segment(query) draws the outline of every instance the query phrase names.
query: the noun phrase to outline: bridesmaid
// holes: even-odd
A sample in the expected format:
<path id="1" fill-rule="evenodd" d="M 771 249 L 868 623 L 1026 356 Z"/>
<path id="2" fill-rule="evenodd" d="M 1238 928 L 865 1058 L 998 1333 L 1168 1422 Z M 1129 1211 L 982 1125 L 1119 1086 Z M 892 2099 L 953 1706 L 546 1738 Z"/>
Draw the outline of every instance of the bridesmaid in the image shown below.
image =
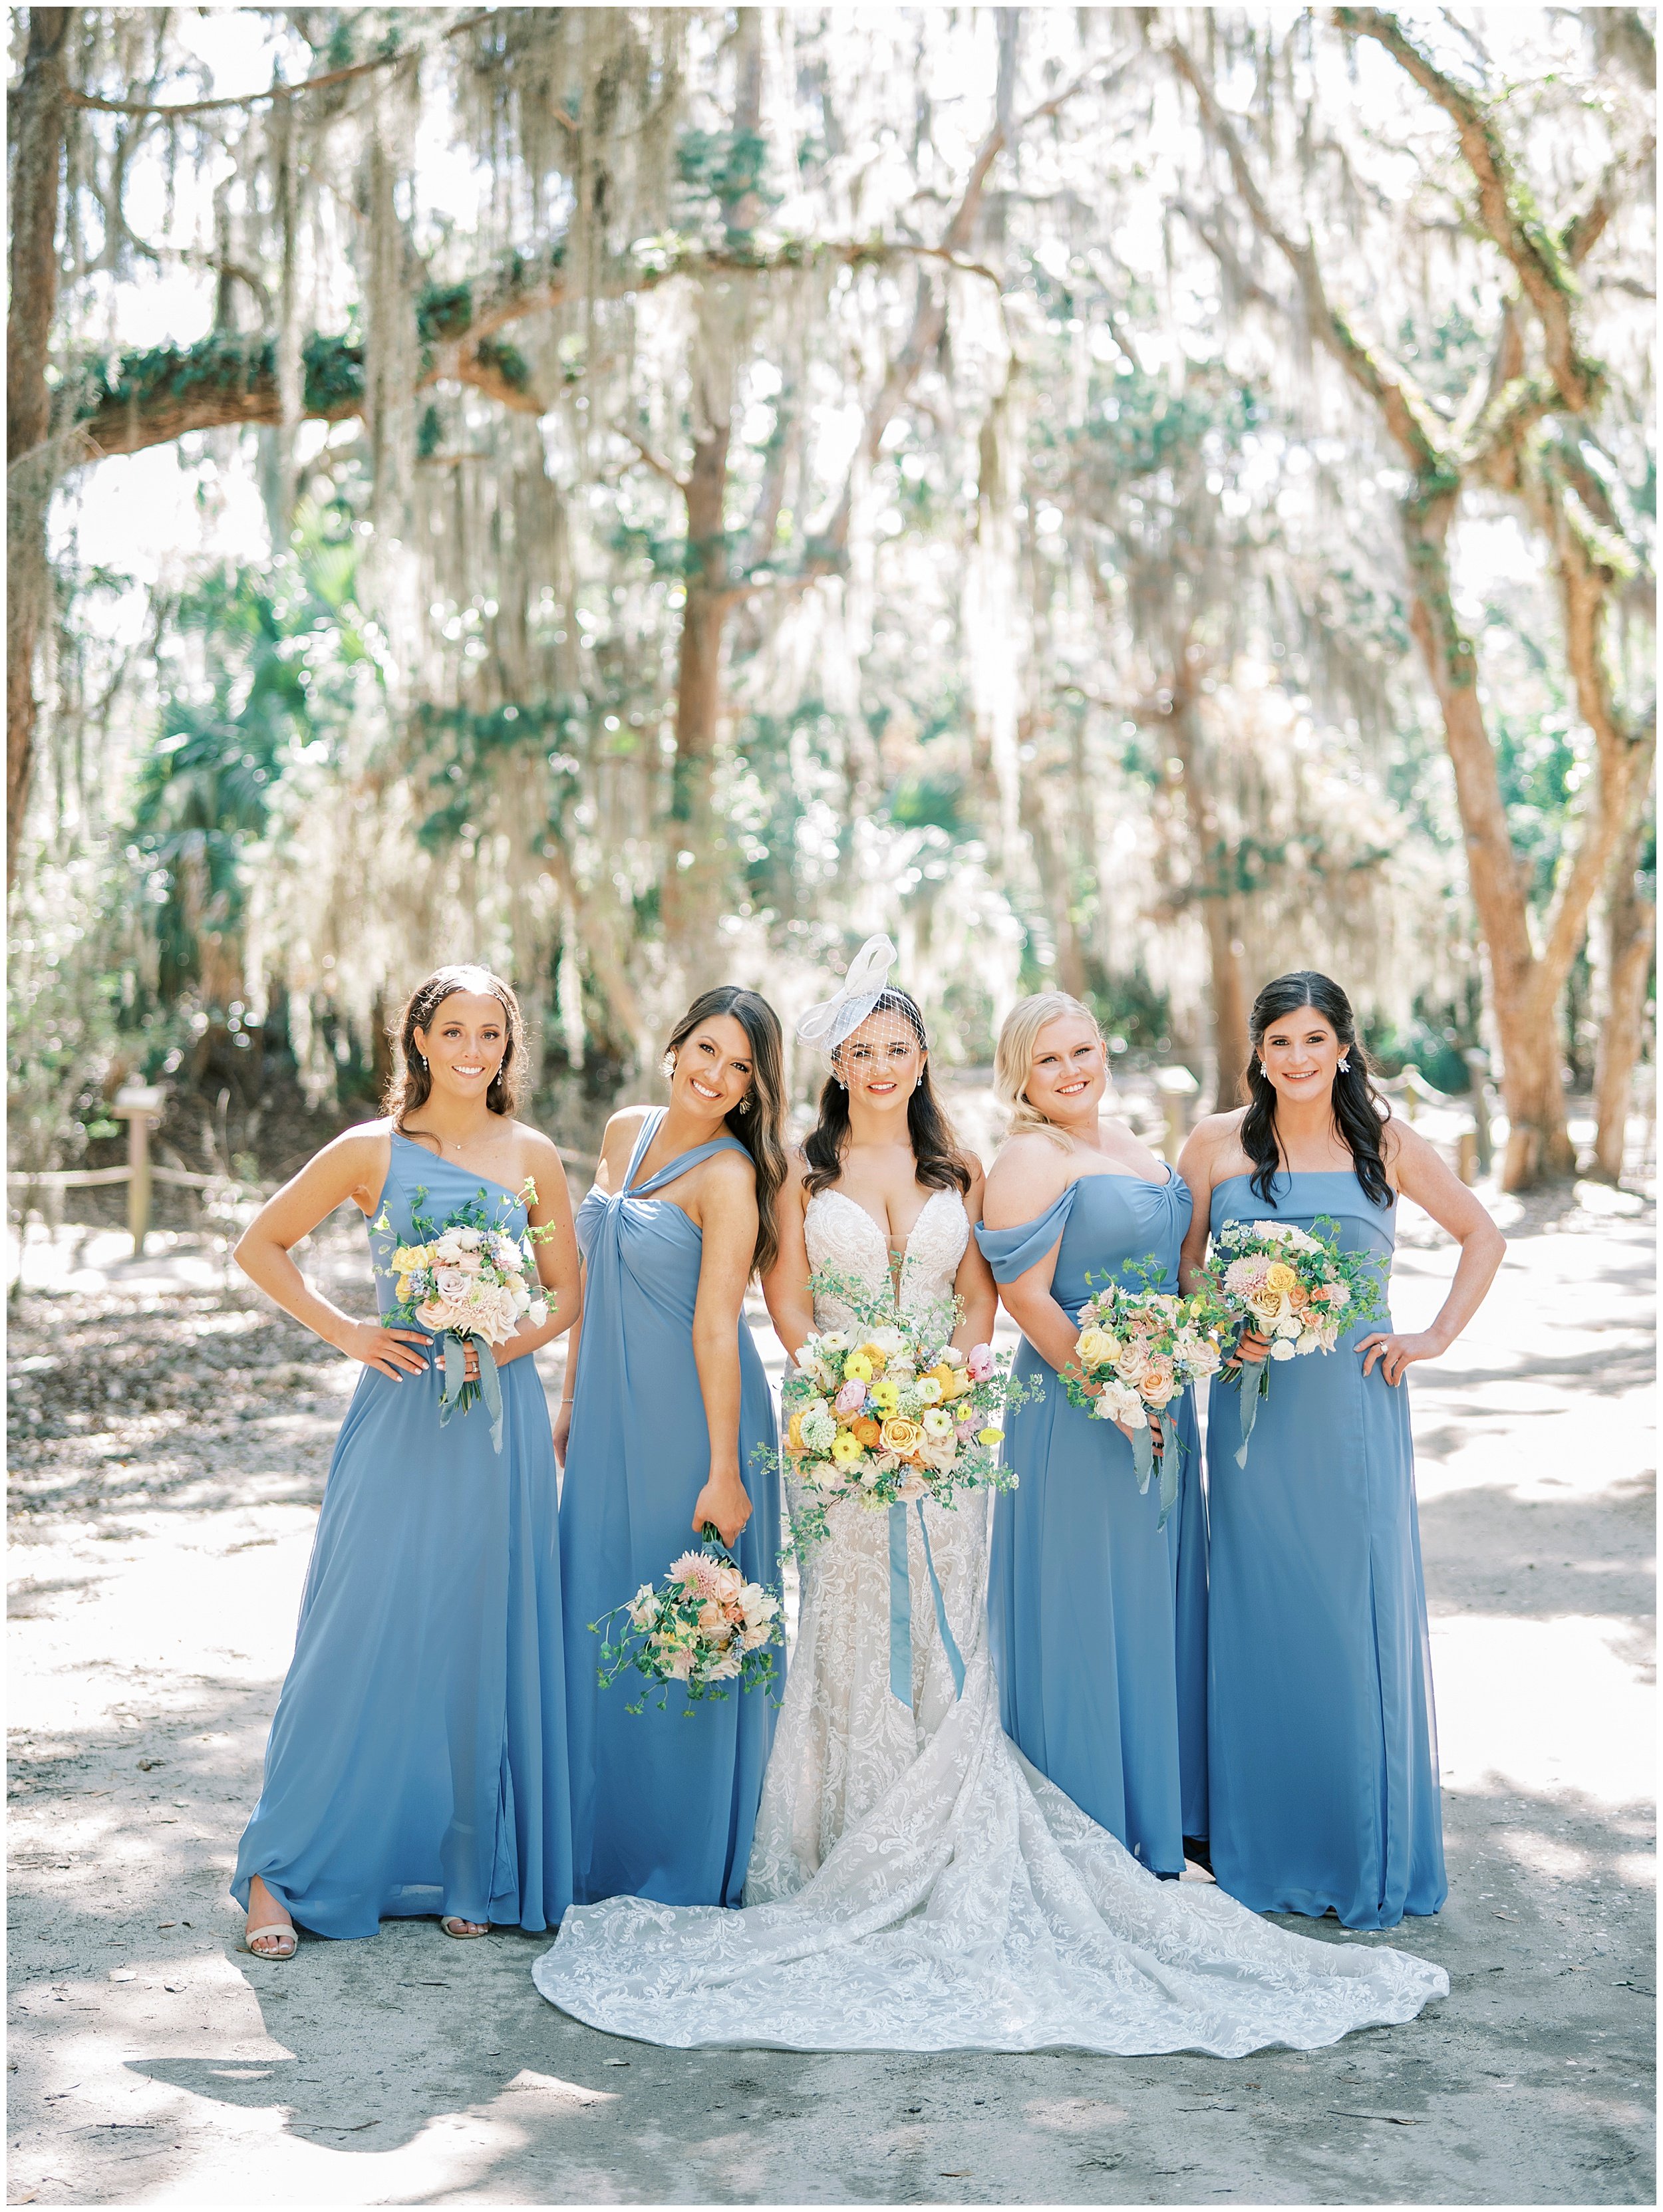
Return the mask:
<path id="1" fill-rule="evenodd" d="M 1041 1391 L 1008 1419 L 1005 1455 L 1020 1486 L 996 1498 L 990 1561 L 990 1622 L 1005 1729 L 1034 1765 L 1154 1873 L 1177 1880 L 1186 1854 L 1206 1864 L 1206 1524 L 1195 1412 L 1187 1391 L 1168 1411 L 1184 1449 L 1180 1495 L 1162 1532 L 1157 1481 L 1139 1494 L 1128 1435 L 1069 1403 L 1060 1374 L 1070 1363 L 1081 1306 L 1106 1275 L 1154 1255 L 1173 1289 L 1191 1202 L 1184 1183 L 1119 1122 L 1101 1118 L 1107 1059 L 1094 1016 L 1070 995 L 1053 991 L 1020 1001 L 1005 1020 L 996 1052 L 995 1090 L 1013 1116 L 1009 1135 L 989 1176 L 979 1241 L 1024 1340 L 1014 1371 Z"/>
<path id="2" fill-rule="evenodd" d="M 1211 1384 L 1208 1456 L 1211 1519 L 1210 1771 L 1213 1869 L 1222 1887 L 1256 1911 L 1335 1915 L 1349 1928 L 1380 1929 L 1438 1911 L 1447 1896 L 1433 1697 L 1404 1372 L 1448 1348 L 1483 1298 L 1506 1249 L 1494 1222 L 1424 1139 L 1393 1121 L 1372 1086 L 1347 995 L 1327 977 L 1302 970 L 1267 984 L 1251 1010 L 1247 1108 L 1203 1119 L 1188 1139 L 1181 1163 L 1196 1207 L 1183 1254 L 1186 1283 L 1199 1274 L 1209 1237 L 1229 1220 L 1336 1221 L 1343 1249 L 1374 1255 L 1383 1278 L 1390 1270 L 1398 1194 L 1405 1193 L 1460 1243 L 1460 1258 L 1448 1296 L 1430 1330 L 1409 1335 L 1367 1323 L 1343 1336 L 1336 1351 L 1279 1364 L 1239 1468 L 1240 1395 L 1222 1376 Z M 1269 1345 L 1252 1334 L 1241 1340 L 1248 1389 Z"/>
<path id="3" fill-rule="evenodd" d="M 336 1138 L 261 1210 L 235 1253 L 247 1275 L 297 1320 L 363 1365 L 332 1462 L 302 1605 L 296 1644 L 270 1735 L 262 1791 L 241 1842 L 232 1892 L 248 1913 L 244 1948 L 269 1960 L 293 1957 L 298 1925 L 334 1938 L 375 1936 L 381 1918 L 437 1914 L 448 1936 L 483 1936 L 493 1921 L 538 1930 L 558 1923 L 570 1899 L 570 1828 L 554 1466 L 545 1400 L 531 1354 L 576 1321 L 581 1286 L 567 1184 L 555 1146 L 514 1118 L 525 1066 L 521 1015 L 510 987 L 481 967 L 453 965 L 429 975 L 405 1006 L 386 1116 Z M 381 1310 L 394 1301 L 387 1261 L 396 1245 L 417 1241 L 413 1212 L 437 1218 L 483 1197 L 511 1236 L 541 1224 L 555 1232 L 535 1248 L 550 1316 L 496 1349 L 504 1416 L 500 1454 L 482 1402 L 440 1429 L 441 1376 L 426 1332 L 354 1320 L 306 1284 L 291 1249 L 346 1200 L 367 1218 Z"/>
<path id="4" fill-rule="evenodd" d="M 630 1893 L 673 1905 L 739 1905 L 775 1716 L 771 1698 L 755 1692 L 691 1706 L 682 1691 L 632 1717 L 623 1686 L 598 1686 L 599 1640 L 588 1626 L 662 1575 L 707 1522 L 715 1525 L 751 1580 L 775 1582 L 778 1555 L 777 1432 L 768 1382 L 741 1309 L 749 1279 L 775 1259 L 777 1199 L 786 1170 L 781 1030 L 773 1009 L 755 993 L 725 985 L 702 994 L 684 1016 L 666 1048 L 668 1107 L 625 1109 L 608 1122 L 594 1185 L 577 1214 L 588 1300 L 580 1343 L 575 1334 L 554 1440 L 565 1468 L 560 1528 L 573 1802 L 574 1896 L 582 1904 Z M 766 1447 L 765 1472 L 754 1472 L 752 1454 Z"/>

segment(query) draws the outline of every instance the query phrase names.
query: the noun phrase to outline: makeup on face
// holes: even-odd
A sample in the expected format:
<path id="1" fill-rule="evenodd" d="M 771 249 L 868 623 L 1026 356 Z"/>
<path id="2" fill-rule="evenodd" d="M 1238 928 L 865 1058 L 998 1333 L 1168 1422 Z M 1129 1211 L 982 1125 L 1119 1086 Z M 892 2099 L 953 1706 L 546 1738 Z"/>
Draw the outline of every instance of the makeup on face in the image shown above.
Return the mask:
<path id="1" fill-rule="evenodd" d="M 1098 1108 L 1106 1087 L 1106 1049 L 1092 1023 L 1078 1016 L 1064 1016 L 1046 1024 L 1037 1036 L 1025 1089 L 1029 1104 L 1042 1114 L 1071 1119 L 1081 1117 Z"/>

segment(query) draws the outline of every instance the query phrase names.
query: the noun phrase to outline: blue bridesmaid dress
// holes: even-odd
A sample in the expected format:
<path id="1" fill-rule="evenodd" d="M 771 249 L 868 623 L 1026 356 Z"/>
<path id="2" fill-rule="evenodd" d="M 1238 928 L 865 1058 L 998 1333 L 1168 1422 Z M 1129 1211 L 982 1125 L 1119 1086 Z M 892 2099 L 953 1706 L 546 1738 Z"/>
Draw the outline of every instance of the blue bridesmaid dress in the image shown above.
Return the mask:
<path id="1" fill-rule="evenodd" d="M 1025 1340 L 1013 1371 L 1041 1391 L 1008 1418 L 1004 1457 L 1020 1485 L 996 1497 L 990 1567 L 990 1628 L 1004 1728 L 1033 1764 L 1154 1873 L 1181 1874 L 1184 1838 L 1208 1834 L 1206 1738 L 1207 1528 L 1197 1420 L 1188 1390 L 1171 1407 L 1184 1449 L 1180 1492 L 1164 1532 L 1159 1528 L 1158 1480 L 1139 1494 L 1130 1442 L 1119 1429 L 1070 1404 L 1058 1374 Z M 1072 1317 L 1108 1275 L 1154 1255 L 1173 1289 L 1191 1205 L 1185 1184 L 1172 1171 L 1162 1185 L 1122 1174 L 1081 1176 L 1036 1220 L 1002 1231 L 978 1227 L 978 1239 L 997 1281 L 1012 1282 L 1057 1246 L 1051 1294 Z"/>
<path id="2" fill-rule="evenodd" d="M 1388 1385 L 1379 1364 L 1366 1378 L 1354 1342 L 1392 1323 L 1381 1316 L 1342 1334 L 1335 1351 L 1276 1364 L 1250 1439 L 1246 1467 L 1237 1468 L 1241 1406 L 1238 1389 L 1216 1379 L 1211 1383 L 1208 1449 L 1211 1535 L 1210 1773 L 1213 1868 L 1221 1887 L 1257 1911 L 1335 1912 L 1348 1928 L 1380 1929 L 1438 1911 L 1447 1897 L 1434 1707 L 1407 1389 Z M 1279 1206 L 1261 1200 L 1246 1176 L 1228 1178 L 1213 1192 L 1210 1224 L 1271 1218 L 1307 1228 L 1321 1215 L 1337 1222 L 1343 1249 L 1374 1254 L 1386 1276 L 1394 1245 L 1395 1208 L 1374 1206 L 1350 1170 L 1279 1173 L 1271 1185 Z"/>
<path id="3" fill-rule="evenodd" d="M 679 1157 L 634 1188 L 636 1172 L 663 1116 L 648 1115 L 618 1194 L 588 1193 L 576 1222 L 586 1262 L 585 1301 L 560 1521 L 574 1827 L 574 1898 L 583 1904 L 631 1894 L 672 1905 L 739 1905 L 777 1709 L 768 1693 L 751 1691 L 694 1705 L 679 1686 L 632 1716 L 628 1679 L 604 1690 L 597 1681 L 600 1641 L 588 1626 L 664 1575 L 673 1559 L 697 1545 L 691 1515 L 710 1469 L 709 1434 L 691 1339 L 703 1237 L 684 1209 L 654 1194 L 722 1148 L 745 1152 L 729 1134 Z M 763 1364 L 743 1316 L 737 1326 L 741 1375 L 739 1466 L 753 1508 L 734 1554 L 748 1579 L 777 1581 L 780 1528 L 777 1420 Z M 762 1468 L 752 1457 L 758 1445 L 767 1447 Z"/>
<path id="4" fill-rule="evenodd" d="M 328 1937 L 373 1936 L 381 1918 L 437 1914 L 541 1930 L 559 1923 L 570 1899 L 570 1834 L 555 1464 L 544 1387 L 528 1355 L 501 1369 L 504 1427 L 499 1455 L 482 1401 L 440 1428 L 441 1370 L 394 1379 L 364 1368 L 333 1452 L 303 1595 L 295 1647 L 270 1734 L 262 1790 L 241 1845 L 231 1892 L 243 1908 L 256 1875 L 301 1926 Z M 370 1251 L 379 1271 L 397 1245 L 415 1241 L 414 1211 L 436 1222 L 483 1192 L 507 1234 L 524 1233 L 527 1213 L 512 1193 L 395 1133 Z M 376 1273 L 380 1310 L 394 1303 L 392 1281 Z"/>

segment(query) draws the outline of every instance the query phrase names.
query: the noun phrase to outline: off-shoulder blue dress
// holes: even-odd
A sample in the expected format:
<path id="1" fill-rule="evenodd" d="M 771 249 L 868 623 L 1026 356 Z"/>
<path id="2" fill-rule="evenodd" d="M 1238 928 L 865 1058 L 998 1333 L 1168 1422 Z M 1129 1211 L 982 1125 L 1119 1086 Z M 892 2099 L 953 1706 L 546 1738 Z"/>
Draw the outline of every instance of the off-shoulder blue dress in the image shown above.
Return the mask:
<path id="1" fill-rule="evenodd" d="M 1336 1914 L 1347 1927 L 1377 1929 L 1438 1911 L 1447 1896 L 1435 1717 L 1406 1384 L 1388 1385 L 1380 1364 L 1365 1377 L 1355 1341 L 1392 1323 L 1381 1316 L 1343 1334 L 1336 1349 L 1275 1364 L 1241 1468 L 1239 1391 L 1216 1379 L 1211 1386 L 1208 1445 L 1211 1541 L 1210 1774 L 1213 1869 L 1222 1887 L 1255 1910 Z M 1384 1277 L 1394 1250 L 1395 1208 L 1373 1205 L 1350 1170 L 1278 1174 L 1273 1206 L 1258 1198 L 1247 1176 L 1229 1177 L 1213 1191 L 1209 1224 L 1271 1218 L 1307 1228 L 1321 1215 L 1337 1222 L 1343 1249 L 1375 1254 Z"/>
<path id="2" fill-rule="evenodd" d="M 585 1299 L 560 1519 L 574 1830 L 574 1898 L 582 1905 L 631 1894 L 672 1905 L 739 1905 L 777 1708 L 761 1690 L 693 1704 L 679 1686 L 632 1716 L 628 1678 L 606 1689 L 597 1681 L 600 1641 L 588 1626 L 662 1577 L 674 1559 L 698 1544 L 691 1516 L 710 1473 L 710 1438 L 691 1338 L 702 1255 L 702 1233 L 679 1204 L 656 1194 L 722 1149 L 745 1150 L 729 1135 L 675 1158 L 636 1188 L 633 1180 L 663 1115 L 648 1115 L 618 1194 L 591 1190 L 577 1212 L 576 1231 L 586 1261 Z M 747 1577 L 768 1584 L 777 1580 L 780 1523 L 777 1423 L 764 1370 L 744 1317 L 737 1324 L 741 1378 L 739 1464 L 753 1509 L 734 1553 Z"/>
<path id="3" fill-rule="evenodd" d="M 1070 1404 L 1057 1373 L 1025 1340 L 1013 1371 L 1041 1392 L 1008 1417 L 1004 1455 L 1020 1484 L 996 1498 L 990 1567 L 990 1628 L 1005 1729 L 1035 1765 L 1154 1873 L 1181 1873 L 1184 1836 L 1207 1836 L 1207 1527 L 1197 1421 L 1189 1391 L 1170 1407 L 1184 1450 L 1179 1498 L 1161 1531 L 1157 1480 L 1139 1494 L 1130 1442 L 1119 1429 Z M 1179 1251 L 1191 1210 L 1186 1186 L 1171 1170 L 1165 1184 L 1118 1173 L 1078 1177 L 1036 1220 L 1004 1231 L 978 1227 L 978 1240 L 998 1282 L 1012 1282 L 1057 1246 L 1051 1294 L 1072 1317 L 1106 1278 L 1153 1255 L 1162 1266 L 1165 1287 L 1177 1288 Z"/>
<path id="4" fill-rule="evenodd" d="M 256 1875 L 302 1927 L 336 1938 L 374 1936 L 381 1917 L 440 1914 L 539 1930 L 558 1923 L 570 1900 L 570 1842 L 555 1461 L 544 1388 L 529 1356 L 503 1366 L 503 1442 L 496 1453 L 483 1401 L 440 1428 L 441 1370 L 396 1381 L 368 1367 L 361 1374 L 333 1453 L 302 1599 L 295 1647 L 270 1734 L 262 1790 L 240 1847 L 231 1892 L 243 1907 Z M 480 1194 L 509 1235 L 523 1234 L 527 1215 L 513 1193 L 396 1133 L 370 1243 L 381 1311 L 395 1301 L 385 1266 L 395 1246 L 417 1241 L 414 1211 L 436 1223 Z"/>

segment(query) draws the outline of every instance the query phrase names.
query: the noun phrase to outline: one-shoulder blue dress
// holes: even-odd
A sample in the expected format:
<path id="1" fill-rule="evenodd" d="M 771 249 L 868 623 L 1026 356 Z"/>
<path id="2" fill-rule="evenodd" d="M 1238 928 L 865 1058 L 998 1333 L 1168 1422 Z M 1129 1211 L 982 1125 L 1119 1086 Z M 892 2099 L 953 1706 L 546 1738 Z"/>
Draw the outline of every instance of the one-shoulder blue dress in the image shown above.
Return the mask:
<path id="1" fill-rule="evenodd" d="M 1183 1838 L 1207 1835 L 1207 1526 L 1197 1420 L 1188 1390 L 1169 1407 L 1183 1450 L 1180 1495 L 1162 1532 L 1156 1479 L 1139 1494 L 1130 1442 L 1119 1429 L 1070 1404 L 1058 1374 L 1026 1340 L 1013 1372 L 1041 1392 L 1008 1419 L 1004 1457 L 1020 1484 L 996 1498 L 990 1566 L 990 1628 L 1004 1728 L 1034 1765 L 1154 1873 L 1178 1875 L 1184 1866 Z M 1004 1231 L 978 1227 L 978 1239 L 997 1281 L 1012 1282 L 1058 1245 L 1051 1291 L 1072 1317 L 1106 1277 L 1153 1255 L 1162 1266 L 1164 1287 L 1177 1288 L 1179 1251 L 1191 1212 L 1187 1188 L 1171 1170 L 1165 1184 L 1120 1174 L 1081 1176 L 1036 1220 Z"/>
<path id="2" fill-rule="evenodd" d="M 588 1193 L 576 1224 L 586 1262 L 585 1301 L 560 1518 L 574 1827 L 574 1898 L 582 1904 L 632 1894 L 673 1905 L 739 1905 L 777 1710 L 769 1693 L 756 1690 L 693 1704 L 679 1686 L 631 1716 L 628 1677 L 606 1689 L 597 1681 L 600 1641 L 588 1626 L 664 1576 L 673 1559 L 698 1545 L 691 1515 L 710 1474 L 710 1439 L 691 1336 L 702 1255 L 702 1233 L 679 1204 L 655 1194 L 721 1149 L 745 1150 L 729 1135 L 674 1158 L 636 1188 L 633 1179 L 662 1118 L 663 1109 L 647 1117 L 618 1194 Z M 747 1322 L 737 1324 L 741 1375 L 739 1466 L 753 1508 L 734 1553 L 747 1578 L 771 1584 L 777 1577 L 780 1519 L 777 1427 L 770 1388 Z"/>
<path id="3" fill-rule="evenodd" d="M 1380 1316 L 1342 1334 L 1335 1351 L 1276 1364 L 1240 1468 L 1240 1395 L 1216 1377 L 1211 1386 L 1208 1446 L 1211 1540 L 1210 1775 L 1213 1869 L 1222 1887 L 1254 1910 L 1336 1914 L 1346 1927 L 1376 1929 L 1438 1911 L 1447 1896 L 1435 1717 L 1406 1385 L 1388 1385 L 1379 1363 L 1366 1378 L 1355 1342 L 1392 1324 Z M 1272 1218 L 1308 1229 L 1322 1215 L 1337 1223 L 1343 1249 L 1372 1253 L 1386 1276 L 1394 1245 L 1395 1206 L 1375 1206 L 1350 1170 L 1277 1174 L 1275 1206 L 1260 1200 L 1246 1176 L 1229 1177 L 1213 1191 L 1209 1224 Z"/>
<path id="4" fill-rule="evenodd" d="M 483 1401 L 440 1427 L 441 1370 L 398 1381 L 365 1367 L 335 1445 L 303 1594 L 295 1651 L 270 1733 L 261 1795 L 241 1840 L 231 1893 L 243 1907 L 256 1875 L 302 1927 L 331 1937 L 373 1936 L 380 1918 L 440 1914 L 539 1930 L 558 1923 L 570 1900 L 570 1835 L 555 1466 L 547 1403 L 533 1358 L 523 1355 L 500 1370 L 504 1426 L 498 1454 Z M 396 1245 L 415 1242 L 414 1212 L 436 1223 L 480 1195 L 508 1235 L 523 1234 L 527 1215 L 513 1193 L 396 1133 L 370 1243 L 381 1310 L 395 1302 L 385 1265 Z"/>

